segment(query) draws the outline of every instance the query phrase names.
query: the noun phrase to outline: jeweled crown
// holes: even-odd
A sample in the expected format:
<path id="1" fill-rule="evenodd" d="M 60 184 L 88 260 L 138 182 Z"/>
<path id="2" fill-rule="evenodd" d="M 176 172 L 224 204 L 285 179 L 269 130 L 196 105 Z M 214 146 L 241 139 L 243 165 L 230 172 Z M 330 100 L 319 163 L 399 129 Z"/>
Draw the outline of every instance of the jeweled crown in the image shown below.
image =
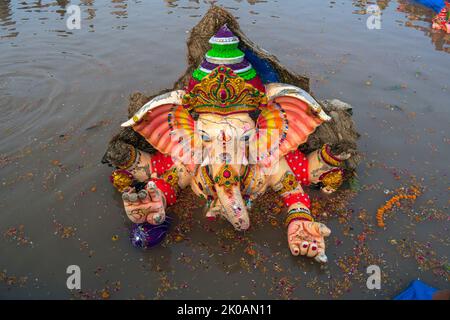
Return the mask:
<path id="1" fill-rule="evenodd" d="M 247 82 L 241 77 L 234 73 L 232 69 L 221 64 L 213 70 L 198 83 L 183 97 L 183 106 L 189 110 L 195 111 L 197 113 L 212 113 L 226 115 L 234 113 L 247 112 L 253 111 L 268 104 L 266 95 Z"/>

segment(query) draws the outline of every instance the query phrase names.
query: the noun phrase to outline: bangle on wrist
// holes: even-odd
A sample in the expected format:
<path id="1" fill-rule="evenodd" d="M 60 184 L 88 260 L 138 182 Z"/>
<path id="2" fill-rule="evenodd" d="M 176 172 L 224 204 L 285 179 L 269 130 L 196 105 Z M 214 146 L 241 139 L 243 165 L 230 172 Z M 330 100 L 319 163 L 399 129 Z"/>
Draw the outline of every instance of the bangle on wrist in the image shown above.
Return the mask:
<path id="1" fill-rule="evenodd" d="M 291 209 L 288 213 L 285 222 L 286 227 L 291 221 L 296 220 L 305 220 L 309 221 L 314 222 L 314 219 L 311 214 L 309 209 L 305 208 L 294 208 L 296 209 Z"/>
<path id="2" fill-rule="evenodd" d="M 321 147 L 320 155 L 321 159 L 327 164 L 331 166 L 337 167 L 341 165 L 342 161 L 332 154 L 330 146 L 328 144 L 324 144 L 322 148 Z"/>

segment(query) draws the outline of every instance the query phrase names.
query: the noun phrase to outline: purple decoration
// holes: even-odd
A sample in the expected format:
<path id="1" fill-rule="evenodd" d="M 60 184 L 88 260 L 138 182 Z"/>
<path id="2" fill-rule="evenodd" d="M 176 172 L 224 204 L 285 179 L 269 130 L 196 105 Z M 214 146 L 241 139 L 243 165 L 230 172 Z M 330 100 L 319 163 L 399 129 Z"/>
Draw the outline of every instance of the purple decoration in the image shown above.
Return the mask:
<path id="1" fill-rule="evenodd" d="M 146 222 L 141 224 L 134 224 L 131 233 L 131 241 L 133 246 L 137 248 L 147 249 L 153 247 L 162 242 L 165 237 L 172 222 L 172 218 L 166 216 L 165 220 L 162 224 L 158 225 L 152 225 Z"/>
<path id="2" fill-rule="evenodd" d="M 242 62 L 234 64 L 230 64 L 226 65 L 228 67 L 232 69 L 233 70 L 239 70 L 247 67 L 251 65 L 250 64 L 247 60 L 244 59 Z M 208 62 L 205 58 L 201 63 L 201 67 L 207 70 L 212 70 L 219 66 L 219 65 L 212 63 Z"/>
<path id="3" fill-rule="evenodd" d="M 226 24 L 219 29 L 215 35 L 215 37 L 220 38 L 228 38 L 236 36 L 231 32 L 231 31 Z"/>

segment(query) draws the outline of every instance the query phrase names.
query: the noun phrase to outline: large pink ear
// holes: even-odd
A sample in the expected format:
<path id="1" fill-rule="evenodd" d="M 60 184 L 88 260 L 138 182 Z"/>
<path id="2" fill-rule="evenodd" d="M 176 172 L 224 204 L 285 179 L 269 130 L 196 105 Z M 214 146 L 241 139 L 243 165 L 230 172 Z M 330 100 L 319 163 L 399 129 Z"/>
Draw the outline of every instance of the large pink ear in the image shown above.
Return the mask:
<path id="1" fill-rule="evenodd" d="M 193 151 L 197 150 L 193 144 L 198 139 L 194 139 L 194 134 L 195 122 L 187 110 L 185 110 L 181 104 L 181 98 L 184 94 L 184 90 L 180 90 L 170 92 L 154 98 L 146 104 L 129 120 L 121 125 L 125 127 L 130 126 L 141 135 L 157 150 L 166 155 L 171 155 L 174 162 L 182 162 L 188 169 L 193 170 L 195 163 Z"/>
<path id="2" fill-rule="evenodd" d="M 271 161 L 274 157 L 279 158 L 291 151 L 296 150 L 298 146 L 306 142 L 310 134 L 322 123 L 331 119 L 322 109 L 318 102 L 305 91 L 295 86 L 278 83 L 271 83 L 266 86 L 266 94 L 269 99 L 267 107 L 262 110 L 257 120 L 258 135 L 258 148 L 264 150 L 268 150 L 266 155 L 262 154 L 262 161 Z M 269 160 L 264 160 L 264 158 L 273 158 Z"/>

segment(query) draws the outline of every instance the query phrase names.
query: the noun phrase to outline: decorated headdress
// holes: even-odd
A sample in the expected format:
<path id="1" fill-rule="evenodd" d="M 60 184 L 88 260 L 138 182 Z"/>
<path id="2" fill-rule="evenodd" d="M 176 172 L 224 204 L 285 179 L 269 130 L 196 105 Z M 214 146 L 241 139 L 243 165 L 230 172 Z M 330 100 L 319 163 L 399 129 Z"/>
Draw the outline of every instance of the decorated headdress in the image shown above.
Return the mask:
<path id="1" fill-rule="evenodd" d="M 207 113 L 228 114 L 242 112 L 250 112 L 267 105 L 267 100 L 263 83 L 250 63 L 245 58 L 245 54 L 238 48 L 239 40 L 225 24 L 218 31 L 209 41 L 211 48 L 206 54 L 204 59 L 198 68 L 194 70 L 186 91 L 187 93 L 183 98 L 183 105 L 186 109 L 194 111 L 198 113 Z"/>
<path id="2" fill-rule="evenodd" d="M 213 113 L 225 115 L 234 113 L 245 112 L 250 112 L 267 105 L 267 98 L 265 94 L 248 83 L 241 77 L 234 73 L 231 68 L 224 66 L 218 66 L 199 83 L 194 86 L 182 99 L 183 107 L 189 110 L 193 110 L 197 113 Z"/>

